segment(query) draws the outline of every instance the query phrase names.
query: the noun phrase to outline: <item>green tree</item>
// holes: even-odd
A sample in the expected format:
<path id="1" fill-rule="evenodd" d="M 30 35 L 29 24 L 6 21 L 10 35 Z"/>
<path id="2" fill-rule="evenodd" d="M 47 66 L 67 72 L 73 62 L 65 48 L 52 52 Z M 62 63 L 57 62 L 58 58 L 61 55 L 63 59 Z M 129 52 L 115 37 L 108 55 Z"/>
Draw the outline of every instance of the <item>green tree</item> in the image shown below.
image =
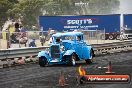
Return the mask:
<path id="1" fill-rule="evenodd" d="M 41 15 L 82 15 L 99 14 L 107 14 L 116 13 L 116 12 L 118 9 L 120 4 L 119 0 L 80 0 L 82 1 L 78 0 L 0 0 L 0 9 L 1 13 L 0 14 L 0 18 L 5 19 L 9 18 L 7 17 L 17 18 L 15 19 L 21 18 L 23 22 L 22 23 L 31 27 L 33 25 L 38 24 L 38 17 Z M 82 5 L 78 6 L 74 3 L 80 3 L 78 2 L 87 3 L 89 4 L 87 5 Z"/>
<path id="2" fill-rule="evenodd" d="M 116 12 L 119 8 L 120 3 L 119 0 L 80 0 L 82 1 L 78 0 L 50 0 L 50 2 L 47 2 L 49 3 L 45 5 L 46 8 L 45 9 L 47 13 L 46 15 L 76 15 L 74 14 L 82 15 L 97 14 L 107 14 L 116 13 Z M 76 6 L 75 3 L 82 3 L 80 2 L 85 3 L 89 3 L 86 5 L 80 5 Z"/>
<path id="3" fill-rule="evenodd" d="M 6 21 L 9 16 L 10 18 L 10 13 L 9 15 L 8 10 L 13 8 L 14 4 L 18 3 L 18 1 L 16 0 L 0 0 L 0 18 L 1 18 L 0 22 L 0 26 L 2 26 L 5 21 Z"/>
<path id="4" fill-rule="evenodd" d="M 38 16 L 42 15 L 42 11 L 41 10 L 43 6 L 45 1 L 41 0 L 20 0 L 18 4 L 15 4 L 13 9 L 10 9 L 9 13 L 15 16 L 13 17 L 17 19 L 20 18 L 22 19 L 22 23 L 25 25 L 30 25 L 31 26 L 37 24 Z"/>

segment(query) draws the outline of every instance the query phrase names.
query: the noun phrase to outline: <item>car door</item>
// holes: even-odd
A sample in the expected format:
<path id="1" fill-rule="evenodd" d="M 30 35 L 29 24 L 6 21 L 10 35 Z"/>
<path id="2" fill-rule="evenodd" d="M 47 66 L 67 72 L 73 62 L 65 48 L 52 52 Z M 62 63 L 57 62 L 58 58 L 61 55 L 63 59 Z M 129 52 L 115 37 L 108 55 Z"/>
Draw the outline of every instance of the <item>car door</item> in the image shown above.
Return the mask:
<path id="1" fill-rule="evenodd" d="M 83 56 L 83 42 L 81 41 L 80 40 L 78 45 L 79 47 L 79 51 L 80 57 L 82 60 Z"/>
<path id="2" fill-rule="evenodd" d="M 83 45 L 82 47 L 82 41 L 76 41 L 76 52 L 80 59 L 82 59 L 82 53 L 83 55 L 82 49 Z"/>
<path id="3" fill-rule="evenodd" d="M 84 59 L 88 59 L 89 57 L 89 49 L 86 43 L 83 42 L 82 45 L 82 58 Z"/>

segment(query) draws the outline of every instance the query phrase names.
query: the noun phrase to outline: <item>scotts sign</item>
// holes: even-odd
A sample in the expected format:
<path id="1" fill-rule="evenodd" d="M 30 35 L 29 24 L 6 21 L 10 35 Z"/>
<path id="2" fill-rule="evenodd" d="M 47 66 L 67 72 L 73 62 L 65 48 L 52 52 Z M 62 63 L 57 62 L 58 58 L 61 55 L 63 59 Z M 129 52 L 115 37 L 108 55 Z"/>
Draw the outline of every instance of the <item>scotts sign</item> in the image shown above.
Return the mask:
<path id="1" fill-rule="evenodd" d="M 92 25 L 92 24 L 94 21 L 94 19 L 89 19 L 91 18 L 87 19 L 86 18 L 84 19 L 83 18 L 79 19 L 71 20 L 73 19 L 69 20 L 67 20 L 67 25 L 64 26 L 64 29 L 68 29 L 72 30 L 79 29 L 86 29 L 94 27 L 95 28 L 99 26 L 97 25 Z"/>
<path id="2" fill-rule="evenodd" d="M 76 24 L 80 25 L 85 24 L 92 24 L 92 19 L 85 19 L 81 20 L 67 20 L 67 24 Z"/>
<path id="3" fill-rule="evenodd" d="M 109 31 L 109 32 L 120 28 L 119 25 L 120 27 L 120 16 L 119 14 L 115 14 L 113 15 L 91 15 L 75 16 L 41 16 L 39 17 L 39 21 L 40 27 L 43 27 L 43 30 L 46 31 L 50 28 L 51 28 L 58 31 L 64 31 L 62 30 L 66 31 L 78 29 L 89 30 L 104 29 L 110 30 Z"/>

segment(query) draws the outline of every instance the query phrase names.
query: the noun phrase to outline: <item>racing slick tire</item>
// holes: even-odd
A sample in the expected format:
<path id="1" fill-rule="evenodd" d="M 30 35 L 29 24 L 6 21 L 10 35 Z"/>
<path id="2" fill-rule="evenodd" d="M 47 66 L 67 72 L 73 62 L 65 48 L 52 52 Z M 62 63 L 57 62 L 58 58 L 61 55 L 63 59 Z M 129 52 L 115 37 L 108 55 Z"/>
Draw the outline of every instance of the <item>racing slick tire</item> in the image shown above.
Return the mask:
<path id="1" fill-rule="evenodd" d="M 47 59 L 44 57 L 39 57 L 39 63 L 40 67 L 45 67 L 45 66 L 47 63 Z"/>
<path id="2" fill-rule="evenodd" d="M 77 65 L 76 64 L 76 56 L 73 52 L 73 54 L 69 56 L 69 58 L 68 65 L 73 66 Z"/>
<path id="3" fill-rule="evenodd" d="M 85 60 L 87 64 L 89 64 L 93 63 L 93 57 L 95 57 L 93 49 L 91 49 L 90 52 L 90 58 Z"/>

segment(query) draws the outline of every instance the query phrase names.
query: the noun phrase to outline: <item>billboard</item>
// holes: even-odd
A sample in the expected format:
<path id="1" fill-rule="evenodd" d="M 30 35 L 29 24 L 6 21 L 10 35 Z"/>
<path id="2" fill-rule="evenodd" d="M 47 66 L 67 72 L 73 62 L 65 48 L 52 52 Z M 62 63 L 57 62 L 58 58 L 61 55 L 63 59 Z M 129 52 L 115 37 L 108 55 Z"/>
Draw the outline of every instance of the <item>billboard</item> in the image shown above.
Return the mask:
<path id="1" fill-rule="evenodd" d="M 98 29 L 99 30 L 104 30 L 105 28 L 106 32 L 119 32 L 120 28 L 120 16 L 121 15 L 117 14 L 112 15 L 114 14 L 110 15 L 91 15 L 75 16 L 41 16 L 39 17 L 39 21 L 40 27 L 43 27 L 43 30 L 46 31 L 50 28 L 51 28 L 58 31 L 64 31 L 77 30 L 81 29 L 86 30 L 94 30 Z"/>

